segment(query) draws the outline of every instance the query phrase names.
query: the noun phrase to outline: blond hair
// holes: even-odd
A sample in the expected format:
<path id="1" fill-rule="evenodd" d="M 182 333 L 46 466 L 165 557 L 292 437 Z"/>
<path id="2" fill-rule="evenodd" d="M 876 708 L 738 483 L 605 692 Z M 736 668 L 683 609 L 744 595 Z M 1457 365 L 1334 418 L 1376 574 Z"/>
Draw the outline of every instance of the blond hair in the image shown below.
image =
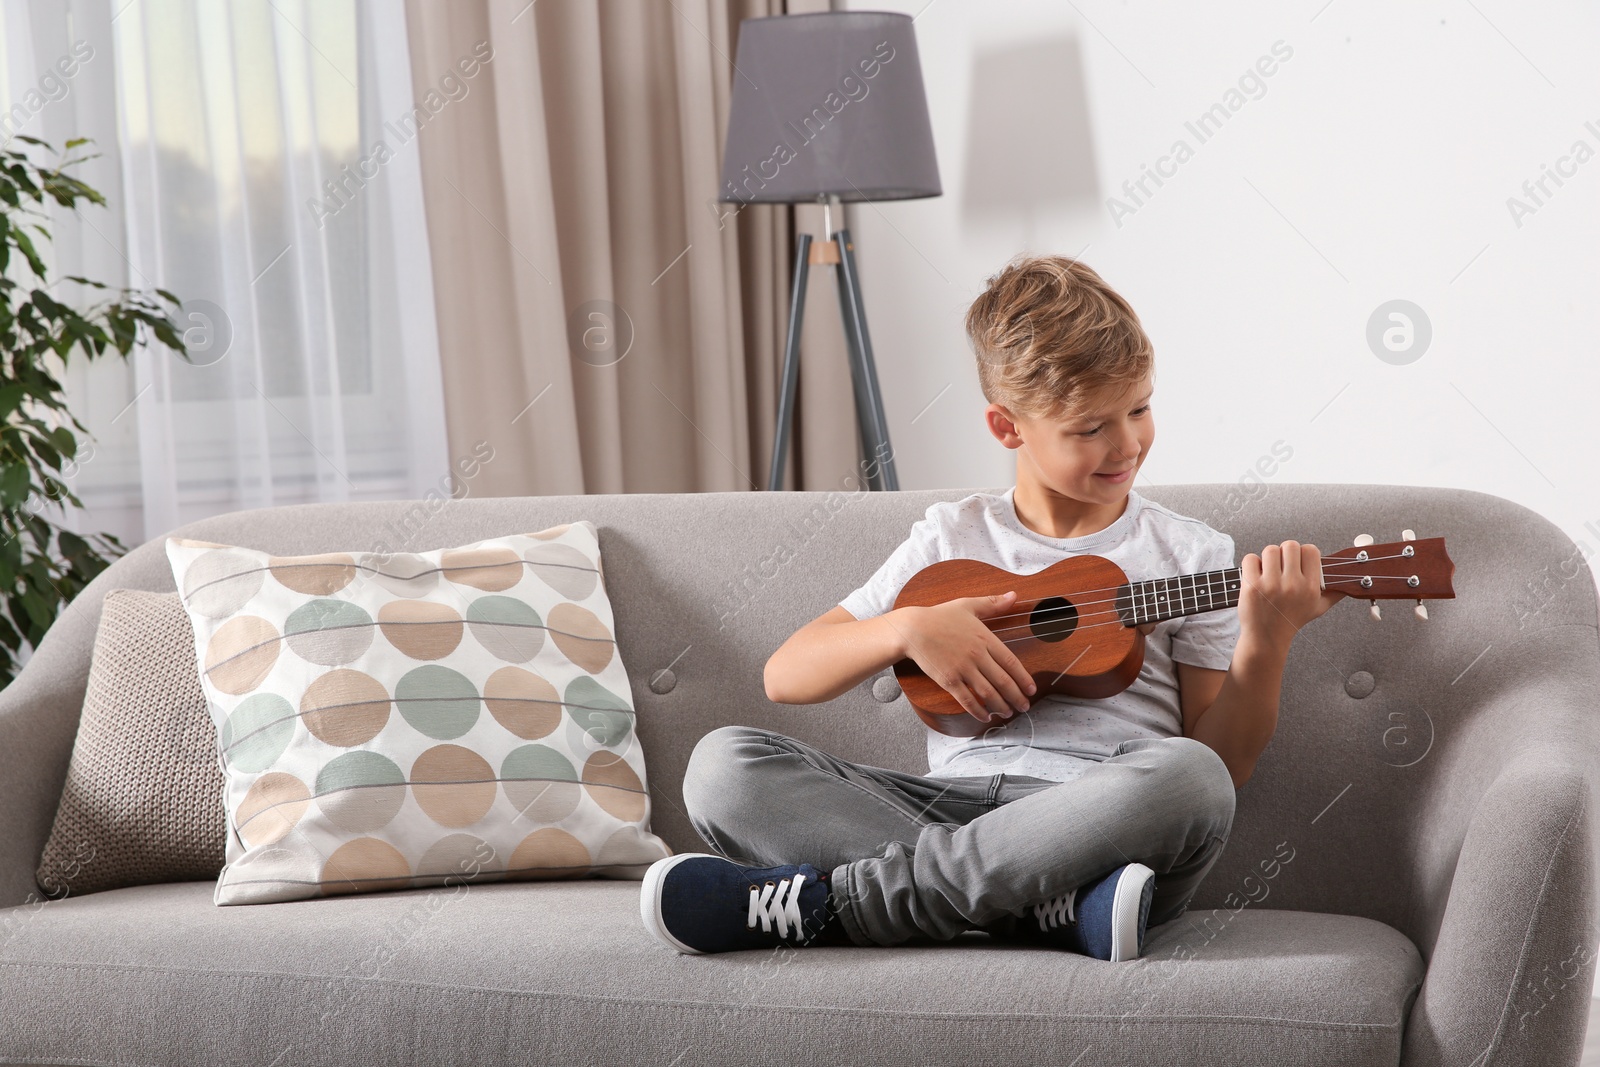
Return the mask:
<path id="1" fill-rule="evenodd" d="M 1063 255 L 1016 257 L 991 278 L 966 312 L 965 327 L 977 358 L 980 385 L 986 398 L 1025 418 L 1070 417 L 1086 411 L 1099 398 L 1120 393 L 1153 373 L 1153 348 L 1133 308 L 1088 265 Z"/>

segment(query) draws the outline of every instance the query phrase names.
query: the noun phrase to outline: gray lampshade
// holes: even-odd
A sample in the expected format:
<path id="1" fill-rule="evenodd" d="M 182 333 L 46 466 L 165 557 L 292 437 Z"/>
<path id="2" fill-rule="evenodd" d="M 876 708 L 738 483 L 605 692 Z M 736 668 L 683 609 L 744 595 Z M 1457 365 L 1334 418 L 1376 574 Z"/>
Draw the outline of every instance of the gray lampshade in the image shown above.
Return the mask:
<path id="1" fill-rule="evenodd" d="M 912 18 L 900 13 L 850 11 L 753 18 L 741 21 L 732 81 L 732 98 L 719 197 L 722 202 L 804 202 L 835 194 L 842 201 L 921 198 L 942 195 Z"/>

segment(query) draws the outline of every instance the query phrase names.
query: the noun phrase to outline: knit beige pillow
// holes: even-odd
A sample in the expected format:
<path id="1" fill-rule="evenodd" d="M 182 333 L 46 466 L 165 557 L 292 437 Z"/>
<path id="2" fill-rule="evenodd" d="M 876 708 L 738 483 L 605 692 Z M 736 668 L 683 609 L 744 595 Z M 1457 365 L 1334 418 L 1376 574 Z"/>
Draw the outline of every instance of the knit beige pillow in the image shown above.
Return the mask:
<path id="1" fill-rule="evenodd" d="M 636 739 L 630 681 L 619 654 L 594 523 L 578 521 L 537 532 L 496 537 L 459 547 L 420 553 L 341 552 L 280 558 L 255 549 L 168 537 L 167 552 L 194 631 L 193 659 L 217 734 L 225 776 L 226 858 L 213 898 L 221 906 L 476 881 L 597 875 L 634 879 L 671 850 L 650 829 L 644 758 Z"/>
<path id="2" fill-rule="evenodd" d="M 81 718 L 55 820 L 35 877 L 46 896 L 61 897 L 141 884 L 215 879 L 224 862 L 223 776 L 218 763 L 215 733 L 194 667 L 193 633 L 177 594 L 113 588 L 105 596 L 90 667 Z"/>

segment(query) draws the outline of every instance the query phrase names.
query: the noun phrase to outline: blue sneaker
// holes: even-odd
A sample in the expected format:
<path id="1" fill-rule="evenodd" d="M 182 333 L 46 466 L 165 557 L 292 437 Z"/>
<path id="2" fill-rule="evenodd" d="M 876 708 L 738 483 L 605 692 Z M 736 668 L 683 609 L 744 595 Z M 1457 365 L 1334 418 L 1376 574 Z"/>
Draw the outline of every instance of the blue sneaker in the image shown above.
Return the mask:
<path id="1" fill-rule="evenodd" d="M 1148 916 L 1154 888 L 1154 871 L 1141 863 L 1129 863 L 1067 893 L 1035 905 L 1006 927 L 991 928 L 992 934 L 1065 949 L 1110 962 L 1134 961 L 1142 954 Z"/>
<path id="2" fill-rule="evenodd" d="M 829 900 L 829 874 L 809 864 L 752 869 L 715 855 L 687 853 L 656 860 L 647 870 L 641 889 L 641 914 L 646 931 L 679 953 L 692 954 L 814 944 L 821 935 L 828 943 L 846 943 Z"/>

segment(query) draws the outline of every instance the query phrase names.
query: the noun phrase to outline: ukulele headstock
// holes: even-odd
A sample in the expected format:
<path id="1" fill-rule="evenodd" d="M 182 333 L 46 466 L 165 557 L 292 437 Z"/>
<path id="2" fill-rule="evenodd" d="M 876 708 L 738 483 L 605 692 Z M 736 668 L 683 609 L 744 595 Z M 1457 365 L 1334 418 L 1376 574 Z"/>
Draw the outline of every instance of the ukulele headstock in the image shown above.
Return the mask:
<path id="1" fill-rule="evenodd" d="M 1443 537 L 1417 539 L 1411 529 L 1403 530 L 1401 541 L 1375 545 L 1372 536 L 1364 533 L 1355 538 L 1354 547 L 1322 556 L 1324 587 L 1353 598 L 1371 600 L 1371 617 L 1378 620 L 1381 616 L 1376 601 L 1380 599 L 1416 599 L 1415 614 L 1424 621 L 1428 618 L 1423 599 L 1454 599 L 1452 581 L 1454 563 L 1447 554 Z"/>

